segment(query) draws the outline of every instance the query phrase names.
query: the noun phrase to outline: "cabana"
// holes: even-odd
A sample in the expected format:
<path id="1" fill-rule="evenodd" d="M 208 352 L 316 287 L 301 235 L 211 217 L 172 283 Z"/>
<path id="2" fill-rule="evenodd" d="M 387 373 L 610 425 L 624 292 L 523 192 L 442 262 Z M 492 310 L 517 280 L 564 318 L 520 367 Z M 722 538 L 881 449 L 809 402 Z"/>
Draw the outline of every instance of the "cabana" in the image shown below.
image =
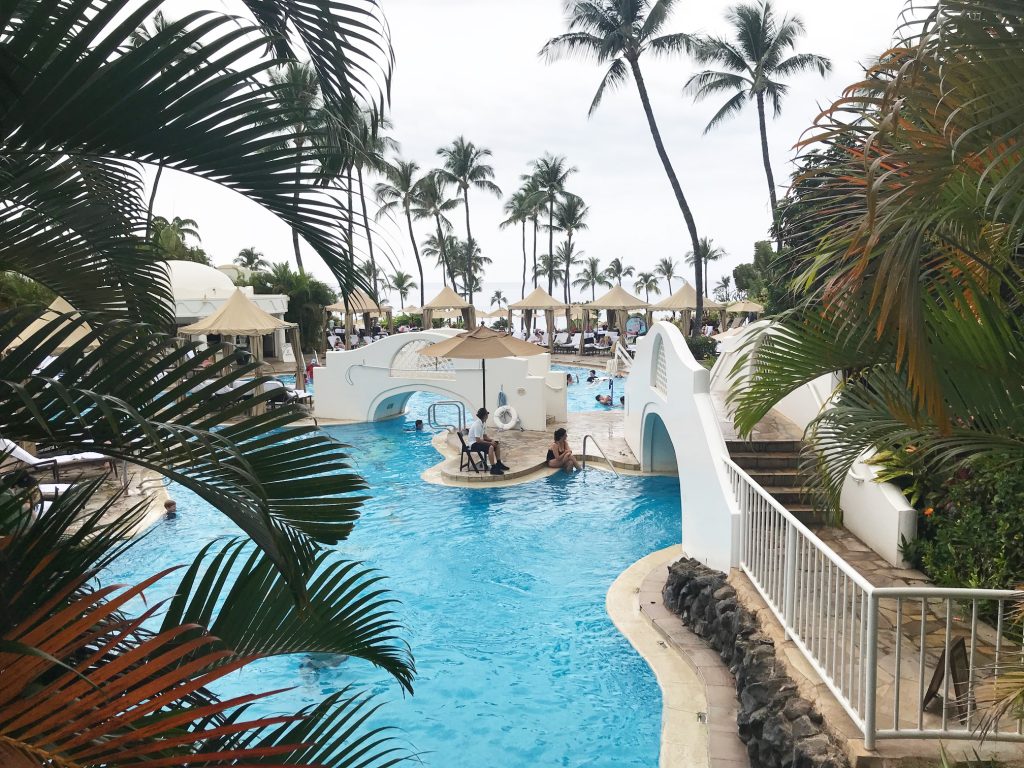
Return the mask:
<path id="1" fill-rule="evenodd" d="M 614 316 L 614 320 L 611 324 L 624 336 L 629 312 L 636 310 L 644 310 L 647 316 L 648 326 L 650 326 L 650 314 L 651 304 L 627 292 L 620 286 L 615 286 L 604 295 L 586 306 L 587 311 L 602 310 L 607 312 L 610 318 Z M 583 349 L 583 343 L 581 338 L 581 354 Z"/>
<path id="2" fill-rule="evenodd" d="M 295 354 L 296 374 L 296 390 L 305 390 L 305 363 L 303 358 L 298 326 L 275 317 L 269 314 L 257 306 L 240 290 L 236 290 L 223 306 L 207 317 L 193 324 L 179 329 L 180 334 L 191 336 L 197 336 L 210 334 L 249 337 L 250 350 L 256 361 L 262 363 L 263 357 L 261 339 L 264 335 L 272 334 L 281 329 L 287 329 L 290 333 L 290 339 Z"/>
<path id="3" fill-rule="evenodd" d="M 77 311 L 65 300 L 57 296 L 39 318 L 35 320 L 10 344 L 10 348 L 18 347 L 32 336 L 50 325 L 60 316 L 67 315 L 77 315 Z M 66 334 L 61 340 L 55 351 L 63 352 L 89 336 L 93 332 L 88 323 L 80 323 L 74 326 L 70 331 L 66 330 L 68 325 L 75 321 L 75 317 L 69 317 L 55 327 L 59 333 Z M 98 347 L 98 342 L 95 338 L 88 343 L 87 348 L 92 349 Z M 49 338 L 56 334 L 51 334 Z"/>
<path id="4" fill-rule="evenodd" d="M 448 286 L 445 286 L 440 293 L 422 307 L 422 327 L 430 330 L 435 315 L 442 316 L 438 311 L 449 310 L 456 310 L 463 319 L 465 327 L 468 331 L 476 326 L 476 317 L 475 308 Z"/>
<path id="5" fill-rule="evenodd" d="M 678 312 L 682 313 L 684 329 L 688 329 L 692 315 L 696 308 L 697 292 L 690 283 L 684 280 L 683 285 L 670 296 L 653 306 L 651 310 Z M 703 305 L 704 310 L 717 310 L 721 311 L 725 309 L 725 305 L 704 296 Z"/>
<path id="6" fill-rule="evenodd" d="M 393 308 L 379 303 L 364 291 L 357 289 L 346 298 L 325 308 L 327 312 L 339 312 L 343 317 L 345 332 L 345 349 L 351 349 L 351 339 L 355 332 L 355 317 L 362 314 L 364 330 L 369 330 L 372 326 L 372 317 L 377 316 L 384 318 L 384 324 L 389 328 L 389 332 L 393 330 Z"/>
<path id="7" fill-rule="evenodd" d="M 544 311 L 547 329 L 548 343 L 549 350 L 554 351 L 554 314 L 556 310 L 568 310 L 569 306 L 557 300 L 542 289 L 538 287 L 523 299 L 508 306 L 507 310 L 510 330 L 512 328 L 513 312 L 531 313 L 535 311 Z"/>

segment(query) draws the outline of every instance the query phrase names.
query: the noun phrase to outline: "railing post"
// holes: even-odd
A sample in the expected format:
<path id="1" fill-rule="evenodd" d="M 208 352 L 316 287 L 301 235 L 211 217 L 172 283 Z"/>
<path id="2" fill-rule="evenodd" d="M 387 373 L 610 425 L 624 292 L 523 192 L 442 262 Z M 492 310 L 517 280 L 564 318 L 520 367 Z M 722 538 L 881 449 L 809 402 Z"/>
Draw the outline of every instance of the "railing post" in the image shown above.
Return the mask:
<path id="1" fill-rule="evenodd" d="M 787 521 L 787 527 L 785 547 L 783 603 L 783 615 L 787 628 L 792 628 L 794 624 L 793 617 L 795 609 L 797 558 L 798 536 L 796 528 L 793 524 Z"/>
<path id="2" fill-rule="evenodd" d="M 878 615 L 878 597 L 873 593 L 868 593 L 868 605 L 866 651 L 864 678 L 865 693 L 864 732 L 864 743 L 866 749 L 871 750 L 875 749 L 877 696 Z"/>

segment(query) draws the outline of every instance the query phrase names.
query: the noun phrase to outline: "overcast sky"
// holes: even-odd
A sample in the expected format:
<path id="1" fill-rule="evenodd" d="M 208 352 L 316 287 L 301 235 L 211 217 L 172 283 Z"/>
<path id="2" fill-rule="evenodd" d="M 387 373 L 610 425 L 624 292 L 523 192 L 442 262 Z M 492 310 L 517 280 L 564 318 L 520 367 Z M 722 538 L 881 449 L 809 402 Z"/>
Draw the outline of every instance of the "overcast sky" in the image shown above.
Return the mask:
<path id="1" fill-rule="evenodd" d="M 568 186 L 590 206 L 590 228 L 576 239 L 581 249 L 603 263 L 617 257 L 639 269 L 649 269 L 664 256 L 681 261 L 690 248 L 682 217 L 656 153 L 634 84 L 608 95 L 592 119 L 586 113 L 603 72 L 596 64 L 570 61 L 547 65 L 536 55 L 547 39 L 566 30 L 561 0 L 383 0 L 397 58 L 392 99 L 393 136 L 402 143 L 402 156 L 430 169 L 438 163 L 435 149 L 460 135 L 492 151 L 496 179 L 506 196 L 515 190 L 530 161 L 546 152 L 563 155 L 578 169 Z M 770 215 L 754 108 L 750 107 L 706 136 L 703 127 L 725 99 L 696 104 L 681 92 L 683 83 L 698 68 L 687 58 L 641 61 L 662 135 L 696 219 L 698 231 L 726 250 L 730 257 L 710 269 L 712 284 L 739 263 L 751 260 L 754 241 L 766 238 Z M 833 73 L 824 79 L 810 72 L 793 79 L 782 117 L 769 123 L 768 130 L 776 181 L 784 186 L 791 170 L 794 143 L 822 109 L 862 75 L 863 65 L 888 47 L 904 0 L 861 0 L 853 5 L 835 0 L 782 0 L 776 10 L 800 15 L 808 28 L 796 50 L 826 55 L 834 61 Z M 197 219 L 205 248 L 217 264 L 230 262 L 240 248 L 255 245 L 272 261 L 293 260 L 290 233 L 280 222 L 236 195 L 176 173 L 166 173 L 157 199 L 156 213 Z M 472 231 L 493 263 L 486 272 L 486 296 L 498 283 L 519 283 L 522 267 L 519 230 L 498 230 L 504 200 L 471 191 Z M 723 14 L 729 2 L 681 2 L 665 31 L 727 33 Z M 390 252 L 400 268 L 415 275 L 415 263 L 405 229 L 381 222 Z M 329 280 L 327 268 L 310 252 L 304 259 L 310 270 Z M 459 209 L 452 217 L 458 236 L 465 237 L 463 214 Z M 439 275 L 430 264 L 426 283 L 439 283 Z M 430 233 L 424 223 L 417 231 L 420 241 Z"/>

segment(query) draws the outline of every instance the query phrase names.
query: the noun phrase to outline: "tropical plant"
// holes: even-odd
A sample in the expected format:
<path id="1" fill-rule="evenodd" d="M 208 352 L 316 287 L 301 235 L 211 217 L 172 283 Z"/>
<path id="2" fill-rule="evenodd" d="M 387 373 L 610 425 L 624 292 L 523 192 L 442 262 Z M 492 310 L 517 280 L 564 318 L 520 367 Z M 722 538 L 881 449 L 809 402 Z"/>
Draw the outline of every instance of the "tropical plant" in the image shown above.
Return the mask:
<path id="1" fill-rule="evenodd" d="M 966 461 L 994 455 L 1018 462 L 1024 457 L 1024 401 L 1019 384 L 1024 374 L 1024 323 L 1021 316 L 1020 248 L 1024 238 L 1024 165 L 1017 136 L 1024 121 L 1024 57 L 1020 43 L 1023 19 L 1018 4 L 997 0 L 943 2 L 921 10 L 900 27 L 898 41 L 849 92 L 858 94 L 825 110 L 808 139 L 818 151 L 804 167 L 796 214 L 786 222 L 801 247 L 794 255 L 802 298 L 757 344 L 753 373 L 746 385 L 736 382 L 737 422 L 746 431 L 782 396 L 821 375 L 844 371 L 830 408 L 809 426 L 808 437 L 819 452 L 825 498 L 834 504 L 850 466 L 865 450 L 914 448 L 927 472 L 947 477 Z"/>
<path id="2" fill-rule="evenodd" d="M 455 263 L 461 252 L 461 243 L 455 235 L 448 235 L 438 239 L 437 235 L 429 235 L 422 245 L 422 257 L 434 259 L 436 264 L 441 270 L 446 281 L 450 280 L 454 290 L 455 286 L 454 275 L 463 268 Z"/>
<path id="3" fill-rule="evenodd" d="M 672 281 L 676 276 L 675 272 L 677 265 L 673 259 L 667 257 L 659 260 L 654 270 L 655 274 L 665 279 L 669 296 L 673 293 L 672 285 Z"/>
<path id="4" fill-rule="evenodd" d="M 410 291 L 418 287 L 412 275 L 397 270 L 387 281 L 389 289 L 396 291 L 400 298 L 400 309 L 404 311 L 404 303 L 407 298 Z"/>
<path id="5" fill-rule="evenodd" d="M 197 230 L 197 224 L 195 220 L 176 217 L 169 221 L 165 217 L 155 216 L 151 222 L 151 238 L 158 251 L 164 259 L 192 261 L 209 265 L 210 259 L 201 247 L 189 245 L 187 238 L 194 238 L 197 242 L 201 239 Z"/>
<path id="6" fill-rule="evenodd" d="M 346 212 L 303 171 L 296 179 L 294 147 L 281 151 L 269 71 L 296 50 L 310 49 L 328 97 L 385 91 L 390 52 L 384 20 L 373 2 L 358 8 L 313 0 L 310 13 L 292 14 L 283 3 L 249 0 L 253 20 L 209 10 L 191 14 L 133 47 L 129 36 L 160 4 L 102 0 L 77 5 L 58 0 L 15 0 L 0 18 L 0 80 L 5 83 L 0 182 L 0 269 L 35 281 L 81 310 L 14 344 L 36 317 L 24 311 L 0 315 L 0 435 L 61 452 L 91 450 L 159 473 L 194 492 L 229 517 L 253 543 L 219 544 L 199 556 L 170 589 L 171 602 L 147 600 L 136 616 L 128 600 L 151 590 L 164 573 L 125 589 L 96 584 L 98 573 L 124 550 L 119 542 L 142 512 L 93 498 L 95 484 L 80 483 L 36 520 L 25 516 L 25 501 L 7 485 L 0 493 L 0 614 L 0 677 L 0 763 L 96 766 L 287 763 L 386 765 L 396 754 L 363 724 L 372 707 L 348 690 L 291 716 L 253 721 L 243 708 L 262 694 L 222 701 L 207 688 L 219 677 L 267 654 L 321 652 L 368 658 L 408 685 L 412 670 L 406 649 L 396 643 L 388 596 L 368 569 L 327 555 L 326 547 L 345 539 L 357 518 L 363 481 L 347 470 L 343 447 L 320 431 L 298 424 L 305 414 L 289 406 L 264 413 L 269 395 L 255 365 L 241 365 L 160 333 L 173 321 L 167 273 L 146 237 L 146 205 L 140 161 L 179 170 L 238 191 L 298 231 L 336 274 L 343 274 L 348 253 L 335 228 Z M 64 351 L 61 344 L 86 321 L 92 330 Z"/>
<path id="7" fill-rule="evenodd" d="M 691 75 L 685 87 L 699 101 L 712 95 L 722 93 L 732 94 L 706 126 L 705 133 L 741 110 L 746 102 L 755 101 L 758 115 L 763 163 L 769 190 L 774 229 L 778 230 L 778 202 L 770 159 L 766 126 L 765 101 L 769 99 L 775 118 L 782 113 L 782 100 L 789 88 L 780 79 L 814 68 L 823 77 L 832 70 L 829 58 L 813 54 L 791 54 L 797 40 L 806 30 L 799 16 L 786 16 L 777 20 L 770 0 L 761 0 L 756 4 L 739 4 L 727 9 L 726 18 L 732 28 L 733 40 L 717 37 L 701 37 L 692 50 L 699 64 L 720 64 L 726 71 L 707 70 Z"/>
<path id="8" fill-rule="evenodd" d="M 534 262 L 536 258 L 537 211 L 543 200 L 543 196 L 528 182 L 514 193 L 504 205 L 504 212 L 508 217 L 498 226 L 502 229 L 516 225 L 522 225 L 522 243 L 523 265 L 521 293 L 521 299 L 525 298 L 526 292 L 527 274 L 529 270 L 526 241 L 526 231 L 528 222 L 534 221 Z"/>
<path id="9" fill-rule="evenodd" d="M 538 264 L 536 270 L 536 276 L 539 278 L 547 278 L 550 286 L 554 286 L 559 285 L 564 278 L 564 272 L 562 268 L 561 262 L 557 255 L 553 258 L 548 254 L 541 254 L 538 259 Z"/>
<path id="10" fill-rule="evenodd" d="M 492 263 L 492 259 L 483 255 L 479 245 L 473 240 L 457 241 L 454 249 L 451 275 L 454 289 L 463 294 L 467 301 L 472 301 L 472 295 L 480 290 L 482 282 L 482 276 L 485 266 Z"/>
<path id="11" fill-rule="evenodd" d="M 268 271 L 254 273 L 251 281 L 255 294 L 280 294 L 288 296 L 288 310 L 284 316 L 287 321 L 297 323 L 299 327 L 303 351 L 313 351 L 319 347 L 322 336 L 324 306 L 329 306 L 338 300 L 337 294 L 325 283 L 307 274 L 298 273 L 292 269 L 288 262 L 274 263 Z"/>
<path id="12" fill-rule="evenodd" d="M 732 274 L 737 294 L 744 298 L 754 298 L 759 296 L 764 288 L 763 280 L 758 270 L 754 264 L 747 263 L 738 265 L 734 268 Z"/>
<path id="13" fill-rule="evenodd" d="M 716 301 L 724 303 L 730 302 L 733 298 L 732 287 L 732 278 L 728 275 L 723 275 L 714 287 L 713 292 Z"/>
<path id="14" fill-rule="evenodd" d="M 437 154 L 444 158 L 444 165 L 440 172 L 449 182 L 457 185 L 462 194 L 466 220 L 467 242 L 475 242 L 471 231 L 469 197 L 470 186 L 501 197 L 501 189 L 493 182 L 494 174 L 493 167 L 484 161 L 492 155 L 491 150 L 477 146 L 472 142 L 467 142 L 463 136 L 459 136 L 453 143 L 437 150 Z M 472 264 L 467 261 L 464 270 L 464 274 L 474 275 Z M 464 250 L 467 258 L 472 254 L 472 247 Z M 468 291 L 467 299 L 471 304 L 473 291 Z"/>
<path id="15" fill-rule="evenodd" d="M 531 163 L 531 173 L 522 179 L 540 196 L 542 204 L 547 206 L 548 221 L 549 245 L 548 254 L 554 254 L 555 207 L 564 191 L 566 181 L 578 169 L 566 166 L 566 158 L 549 154 Z M 548 293 L 552 294 L 555 281 L 553 275 L 548 271 Z"/>
<path id="16" fill-rule="evenodd" d="M 399 158 L 393 163 L 386 163 L 383 170 L 386 180 L 377 184 L 374 189 L 376 198 L 380 206 L 377 216 L 392 215 L 399 209 L 405 217 L 419 276 L 420 296 L 420 306 L 425 305 L 424 280 L 424 271 L 413 227 L 412 209 L 416 203 L 419 181 L 416 177 L 420 167 L 413 161 L 404 161 Z"/>
<path id="17" fill-rule="evenodd" d="M 686 263 L 691 265 L 698 261 L 702 262 L 704 266 L 704 278 L 703 293 L 708 296 L 708 273 L 707 266 L 710 262 L 719 260 L 719 259 L 728 255 L 721 247 L 714 246 L 712 238 L 702 237 L 699 242 L 697 250 L 688 252 L 686 256 Z M 699 259 L 695 255 L 699 255 Z"/>
<path id="18" fill-rule="evenodd" d="M 358 268 L 358 272 L 362 274 L 373 288 L 372 296 L 379 300 L 382 287 L 385 291 L 389 285 L 387 277 L 381 268 L 377 266 L 374 261 L 369 260 L 362 263 Z"/>
<path id="19" fill-rule="evenodd" d="M 591 257 L 584 260 L 584 266 L 577 274 L 577 279 L 573 282 L 573 286 L 591 290 L 591 301 L 596 301 L 596 290 L 597 286 L 611 287 L 612 283 L 609 279 L 606 271 L 600 268 L 599 258 Z"/>
<path id="20" fill-rule="evenodd" d="M 650 295 L 652 292 L 657 295 L 660 294 L 660 289 L 657 275 L 652 272 L 638 272 L 636 280 L 634 284 L 634 289 L 638 292 L 643 291 L 645 295 L 645 301 L 650 302 Z"/>
<path id="21" fill-rule="evenodd" d="M 635 275 L 635 267 L 624 265 L 620 258 L 614 258 L 609 262 L 609 266 L 606 270 L 606 275 L 609 280 L 614 280 L 617 285 L 621 287 L 623 279 Z"/>
<path id="22" fill-rule="evenodd" d="M 263 253 L 259 251 L 254 247 L 248 247 L 240 250 L 237 257 L 234 259 L 234 263 L 238 265 L 254 271 L 259 271 L 268 267 L 269 265 L 265 258 Z"/>
<path id="23" fill-rule="evenodd" d="M 447 286 L 449 271 L 449 253 L 445 250 L 447 245 L 446 234 L 451 232 L 453 226 L 445 213 L 459 206 L 458 198 L 449 198 L 447 194 L 448 183 L 445 177 L 438 171 L 434 170 L 424 176 L 417 185 L 414 197 L 413 217 L 418 220 L 432 219 L 436 227 L 433 246 L 440 251 L 436 254 L 438 266 L 442 269 L 442 283 Z M 435 254 L 428 254 L 425 247 L 423 256 L 434 256 Z"/>
<path id="24" fill-rule="evenodd" d="M 573 257 L 583 254 L 574 252 L 573 234 L 588 227 L 586 220 L 589 214 L 589 208 L 579 196 L 566 192 L 562 196 L 555 208 L 555 225 L 559 231 L 565 233 L 566 239 L 564 246 L 564 253 L 561 247 L 557 253 L 561 253 L 565 271 L 563 282 L 566 304 L 571 302 L 571 286 L 570 267 L 580 262 Z"/>
<path id="25" fill-rule="evenodd" d="M 561 280 L 564 290 L 564 300 L 566 304 L 571 303 L 571 293 L 570 286 L 565 286 L 564 283 L 571 274 L 571 269 L 576 266 L 582 263 L 582 258 L 585 252 L 576 250 L 576 244 L 567 240 L 559 245 L 555 255 L 555 263 L 562 269 L 563 273 Z"/>
<path id="26" fill-rule="evenodd" d="M 700 245 L 695 220 L 663 142 L 640 66 L 640 59 L 644 54 L 669 55 L 694 48 L 695 38 L 685 34 L 660 34 L 677 0 L 571 0 L 567 3 L 569 32 L 551 39 L 541 50 L 541 55 L 549 61 L 574 55 L 593 58 L 599 65 L 610 64 L 590 106 L 589 114 L 593 115 L 608 89 L 613 90 L 632 78 L 636 85 L 655 146 L 683 216 L 694 252 Z M 703 283 L 703 264 L 698 260 L 694 264 L 696 286 Z M 703 298 L 698 290 L 696 313 L 702 315 Z"/>
<path id="27" fill-rule="evenodd" d="M 37 282 L 14 272 L 1 272 L 0 277 L 0 311 L 31 307 L 47 306 L 54 300 L 54 294 L 44 286 Z"/>
<path id="28" fill-rule="evenodd" d="M 509 302 L 502 291 L 498 290 L 495 291 L 490 300 L 490 306 L 496 306 L 500 309 L 503 306 L 507 306 Z"/>

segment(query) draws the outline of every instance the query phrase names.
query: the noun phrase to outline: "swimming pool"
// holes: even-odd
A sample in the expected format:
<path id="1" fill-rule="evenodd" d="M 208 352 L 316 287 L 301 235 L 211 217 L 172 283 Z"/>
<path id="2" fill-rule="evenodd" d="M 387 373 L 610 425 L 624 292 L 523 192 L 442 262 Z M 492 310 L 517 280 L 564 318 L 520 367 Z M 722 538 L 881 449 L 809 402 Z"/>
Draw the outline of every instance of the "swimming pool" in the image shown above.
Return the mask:
<path id="1" fill-rule="evenodd" d="M 657 766 L 661 712 L 661 695 L 653 675 L 611 623 L 603 606 L 607 589 L 619 573 L 642 556 L 681 540 L 678 483 L 674 478 L 620 478 L 594 469 L 576 476 L 557 475 L 522 487 L 463 489 L 424 484 L 418 473 L 439 460 L 427 434 L 404 431 L 432 398 L 416 394 L 406 419 L 328 429 L 333 435 L 355 446 L 354 467 L 370 481 L 372 496 L 352 537 L 338 548 L 346 556 L 380 568 L 401 604 L 397 609 L 416 659 L 415 696 L 403 698 L 397 683 L 358 659 L 320 668 L 301 657 L 267 660 L 222 682 L 220 693 L 242 693 L 258 667 L 258 688 L 298 687 L 257 707 L 260 713 L 294 711 L 351 682 L 376 692 L 389 702 L 377 714 L 376 725 L 391 724 L 428 767 L 449 768 L 568 766 L 624 768 Z M 114 580 L 137 580 L 174 563 L 187 562 L 211 538 L 237 533 L 230 522 L 188 491 L 171 488 L 179 506 L 178 519 L 162 522 L 110 570 Z"/>
<path id="2" fill-rule="evenodd" d="M 604 371 L 604 360 L 600 360 L 601 365 L 591 369 L 553 364 L 550 370 L 573 374 L 574 382 L 570 384 L 567 399 L 567 406 L 570 413 L 597 411 L 622 410 L 619 398 L 625 394 L 625 378 L 609 378 Z M 608 394 L 612 397 L 613 406 L 609 407 L 601 404 L 596 400 L 596 396 Z M 588 370 L 595 370 L 600 380 L 593 383 L 587 383 Z"/>

